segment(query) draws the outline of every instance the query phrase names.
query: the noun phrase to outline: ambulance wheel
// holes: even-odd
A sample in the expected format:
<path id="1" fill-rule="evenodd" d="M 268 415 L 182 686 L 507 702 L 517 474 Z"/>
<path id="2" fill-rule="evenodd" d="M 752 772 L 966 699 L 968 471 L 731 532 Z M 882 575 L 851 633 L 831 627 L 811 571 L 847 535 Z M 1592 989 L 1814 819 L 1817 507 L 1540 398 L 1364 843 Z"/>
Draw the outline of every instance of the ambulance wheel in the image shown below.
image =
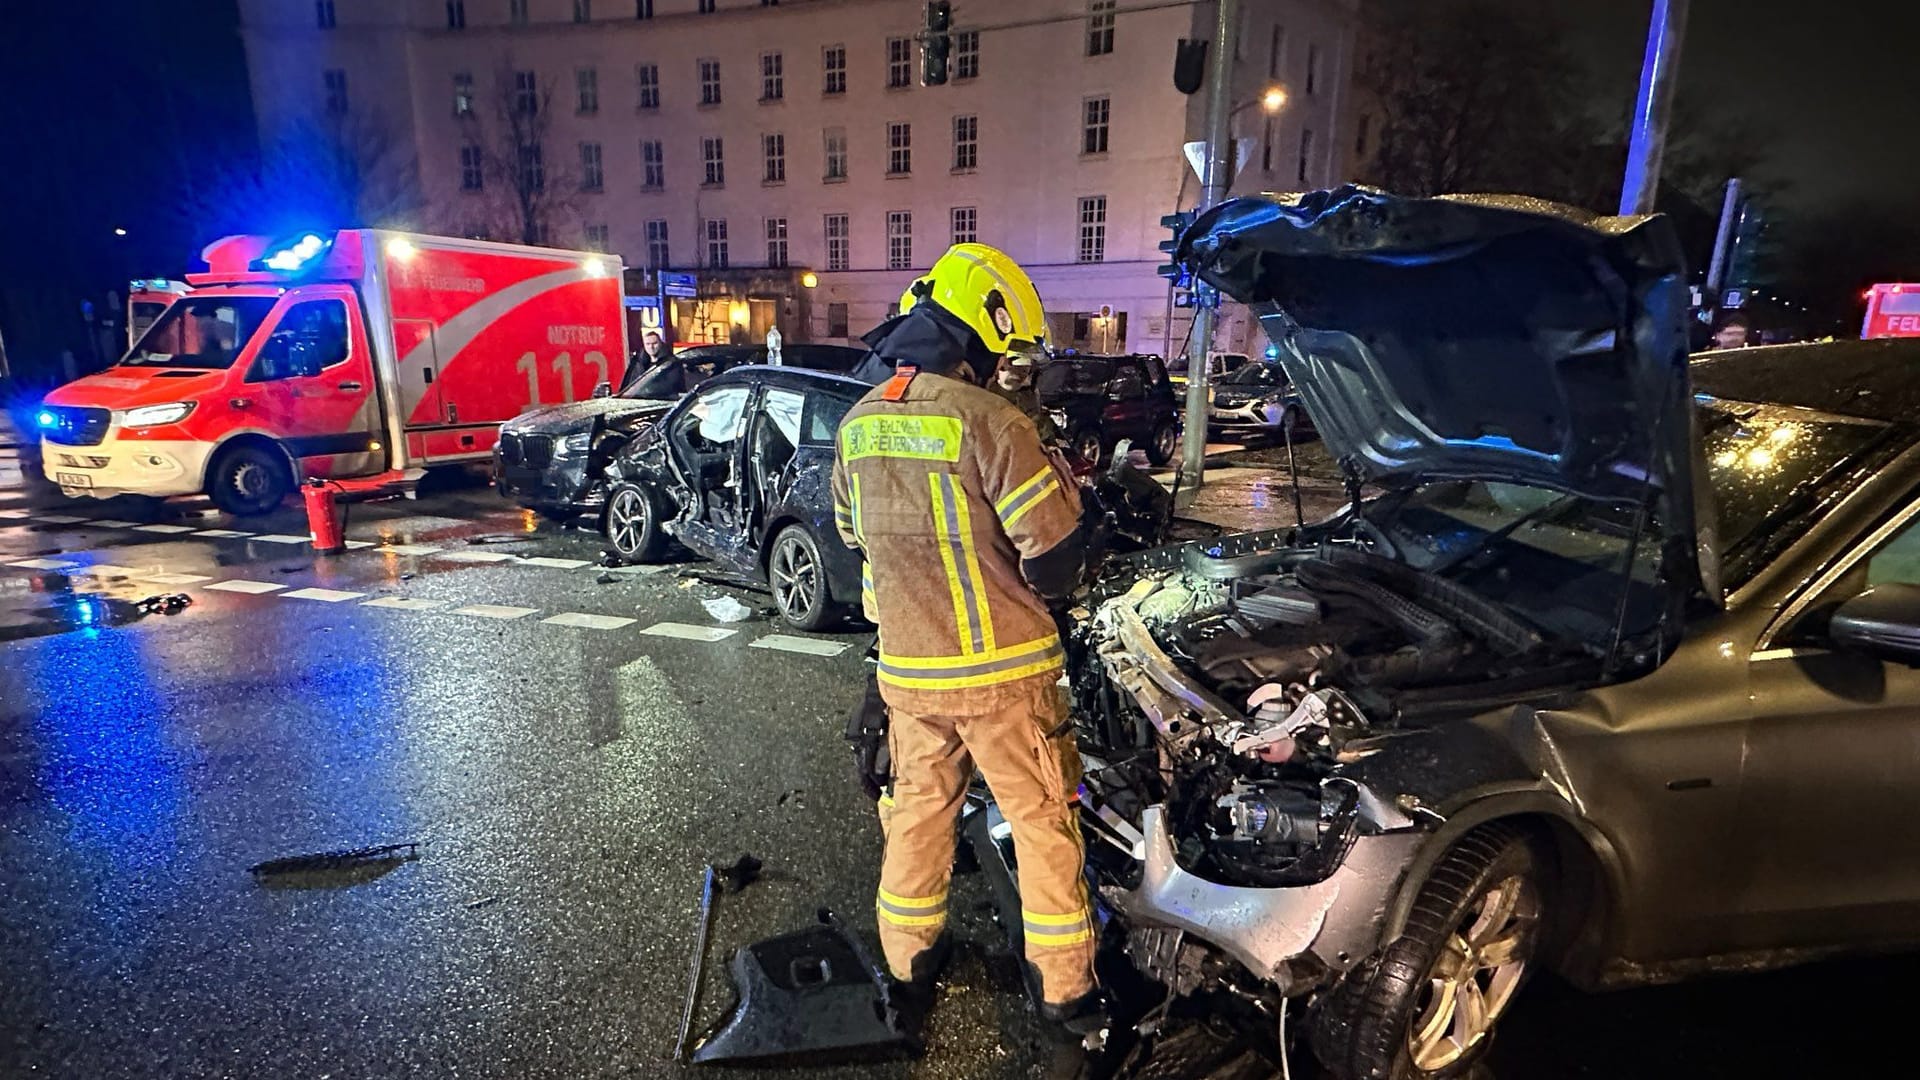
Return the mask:
<path id="1" fill-rule="evenodd" d="M 645 562 L 657 559 L 663 552 L 664 540 L 660 527 L 660 514 L 656 496 L 646 487 L 630 483 L 620 483 L 609 493 L 603 526 L 603 530 L 615 553 L 627 562 Z"/>
<path id="2" fill-rule="evenodd" d="M 248 444 L 232 447 L 222 452 L 209 469 L 208 494 L 219 509 L 235 516 L 249 516 L 263 514 L 276 508 L 292 489 L 292 480 L 286 460 L 262 446 Z"/>
<path id="3" fill-rule="evenodd" d="M 768 581 L 778 609 L 784 621 L 796 629 L 816 632 L 842 619 L 841 609 L 832 599 L 828 585 L 825 565 L 815 538 L 801 525 L 790 525 L 777 536 L 767 559 Z"/>

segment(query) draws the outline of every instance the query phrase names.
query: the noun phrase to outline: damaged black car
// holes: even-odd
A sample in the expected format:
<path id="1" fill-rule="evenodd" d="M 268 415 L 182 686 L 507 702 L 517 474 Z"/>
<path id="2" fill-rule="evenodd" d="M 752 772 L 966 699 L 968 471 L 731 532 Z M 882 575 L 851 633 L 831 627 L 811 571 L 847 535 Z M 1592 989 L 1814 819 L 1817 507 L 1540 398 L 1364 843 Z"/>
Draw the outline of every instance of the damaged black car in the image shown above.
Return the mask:
<path id="1" fill-rule="evenodd" d="M 1920 834 L 1905 813 L 1920 767 L 1920 341 L 1757 348 L 1688 366 L 1684 265 L 1662 218 L 1605 218 L 1532 200 L 1498 197 L 1407 199 L 1351 188 L 1303 195 L 1234 199 L 1200 216 L 1176 256 L 1257 314 L 1353 494 L 1347 510 L 1320 524 L 1157 549 L 1112 560 L 1076 613 L 1069 644 L 1073 711 L 1084 759 L 1083 819 L 1106 948 L 1158 995 L 1121 1013 L 1149 1043 L 1156 1018 L 1182 1003 L 1221 1001 L 1280 1050 L 1293 1035 L 1338 1078 L 1451 1078 L 1469 1072 L 1531 974 L 1546 968 L 1591 989 L 1774 966 L 1848 950 L 1902 948 L 1920 939 Z M 1013 882 L 1007 833 L 983 795 L 966 831 L 1003 898 Z"/>

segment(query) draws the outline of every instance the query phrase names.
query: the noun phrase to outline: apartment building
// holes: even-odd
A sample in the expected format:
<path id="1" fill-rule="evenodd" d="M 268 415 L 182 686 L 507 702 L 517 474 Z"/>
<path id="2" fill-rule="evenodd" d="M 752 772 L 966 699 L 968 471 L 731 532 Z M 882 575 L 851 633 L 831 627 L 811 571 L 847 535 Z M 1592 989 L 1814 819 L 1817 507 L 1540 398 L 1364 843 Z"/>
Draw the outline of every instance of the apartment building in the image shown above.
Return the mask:
<path id="1" fill-rule="evenodd" d="M 1190 321 L 1156 273 L 1161 214 L 1194 204 L 1198 188 L 1181 145 L 1202 136 L 1204 95 L 1182 96 L 1171 81 L 1177 39 L 1211 37 L 1213 4 L 1109 0 L 956 0 L 949 84 L 921 86 L 919 0 L 241 0 L 242 28 L 263 139 L 317 120 L 366 117 L 416 151 L 429 230 L 516 238 L 501 221 L 497 147 L 476 141 L 477 121 L 509 109 L 538 111 L 537 143 L 515 149 L 520 173 L 567 190 L 540 226 L 551 243 L 609 249 L 637 268 L 635 292 L 665 269 L 695 273 L 701 297 L 669 311 L 680 340 L 757 340 L 773 324 L 792 340 L 854 339 L 892 311 L 905 285 L 955 241 L 977 240 L 1001 247 L 1029 268 L 1048 307 L 1055 344 L 1096 351 L 1181 351 Z M 1254 0 L 1243 3 L 1233 89 L 1235 137 L 1252 140 L 1235 191 L 1291 190 L 1340 180 L 1357 0 Z M 1230 315 L 1218 349 L 1247 340 L 1245 315 Z M 1286 89 L 1286 106 L 1269 116 L 1258 102 L 1270 84 Z"/>

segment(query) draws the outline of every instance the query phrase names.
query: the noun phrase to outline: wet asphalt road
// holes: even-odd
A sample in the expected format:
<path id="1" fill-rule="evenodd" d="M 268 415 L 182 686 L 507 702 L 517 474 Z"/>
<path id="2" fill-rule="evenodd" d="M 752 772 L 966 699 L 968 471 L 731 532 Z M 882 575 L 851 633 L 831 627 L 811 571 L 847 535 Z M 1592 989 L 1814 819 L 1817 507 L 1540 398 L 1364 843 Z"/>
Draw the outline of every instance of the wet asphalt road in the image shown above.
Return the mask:
<path id="1" fill-rule="evenodd" d="M 762 618 L 719 626 L 700 601 L 738 593 L 665 572 L 602 577 L 595 536 L 535 522 L 473 487 L 355 510 L 348 535 L 369 545 L 330 559 L 260 537 L 305 532 L 296 512 L 242 522 L 106 505 L 33 505 L 0 490 L 0 910 L 0 1077 L 610 1077 L 675 1075 L 669 1056 L 681 1007 L 700 863 L 752 852 L 768 862 L 767 880 L 719 900 L 703 1019 L 723 1011 L 725 949 L 804 924 L 824 904 L 867 926 L 880 842 L 871 809 L 849 780 L 839 725 L 864 676 L 865 634 L 817 635 L 824 657 L 754 645 L 780 630 Z M 1915 963 L 1894 959 L 1590 999 L 1543 980 L 1522 1002 L 1489 1070 L 1500 1077 L 1828 1076 L 1892 1043 L 1874 1002 L 1911 999 Z M 922 1062 L 805 1072 L 820 1077 L 1008 1077 L 1029 1075 L 1035 1030 L 996 951 L 979 878 L 959 878 L 954 896 L 962 949 L 936 1019 L 934 1053 Z M 417 860 L 262 884 L 246 868 L 277 856 L 402 841 L 419 844 Z M 131 602 L 176 590 L 194 599 L 181 614 L 135 616 Z M 716 642 L 641 633 L 664 622 L 734 632 Z"/>

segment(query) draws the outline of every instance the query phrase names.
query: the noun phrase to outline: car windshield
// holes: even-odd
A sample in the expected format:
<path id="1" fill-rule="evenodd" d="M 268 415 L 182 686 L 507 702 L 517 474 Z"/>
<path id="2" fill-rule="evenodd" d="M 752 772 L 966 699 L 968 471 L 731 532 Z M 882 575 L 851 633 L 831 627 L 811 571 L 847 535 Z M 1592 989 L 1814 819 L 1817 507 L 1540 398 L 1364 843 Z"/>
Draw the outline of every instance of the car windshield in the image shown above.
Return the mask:
<path id="1" fill-rule="evenodd" d="M 139 339 L 119 363 L 129 365 L 225 370 L 231 366 L 277 301 L 272 297 L 216 296 L 189 296 L 176 301 Z"/>
<path id="2" fill-rule="evenodd" d="M 1045 397 L 1061 394 L 1086 393 L 1103 393 L 1113 372 L 1112 363 L 1102 360 L 1078 359 L 1074 360 L 1057 360 L 1041 368 L 1035 380 L 1036 390 L 1040 396 Z"/>
<path id="3" fill-rule="evenodd" d="M 1228 385 L 1262 387 L 1275 387 L 1288 385 L 1284 370 L 1277 364 L 1262 363 L 1245 365 L 1222 377 L 1221 384 Z"/>

